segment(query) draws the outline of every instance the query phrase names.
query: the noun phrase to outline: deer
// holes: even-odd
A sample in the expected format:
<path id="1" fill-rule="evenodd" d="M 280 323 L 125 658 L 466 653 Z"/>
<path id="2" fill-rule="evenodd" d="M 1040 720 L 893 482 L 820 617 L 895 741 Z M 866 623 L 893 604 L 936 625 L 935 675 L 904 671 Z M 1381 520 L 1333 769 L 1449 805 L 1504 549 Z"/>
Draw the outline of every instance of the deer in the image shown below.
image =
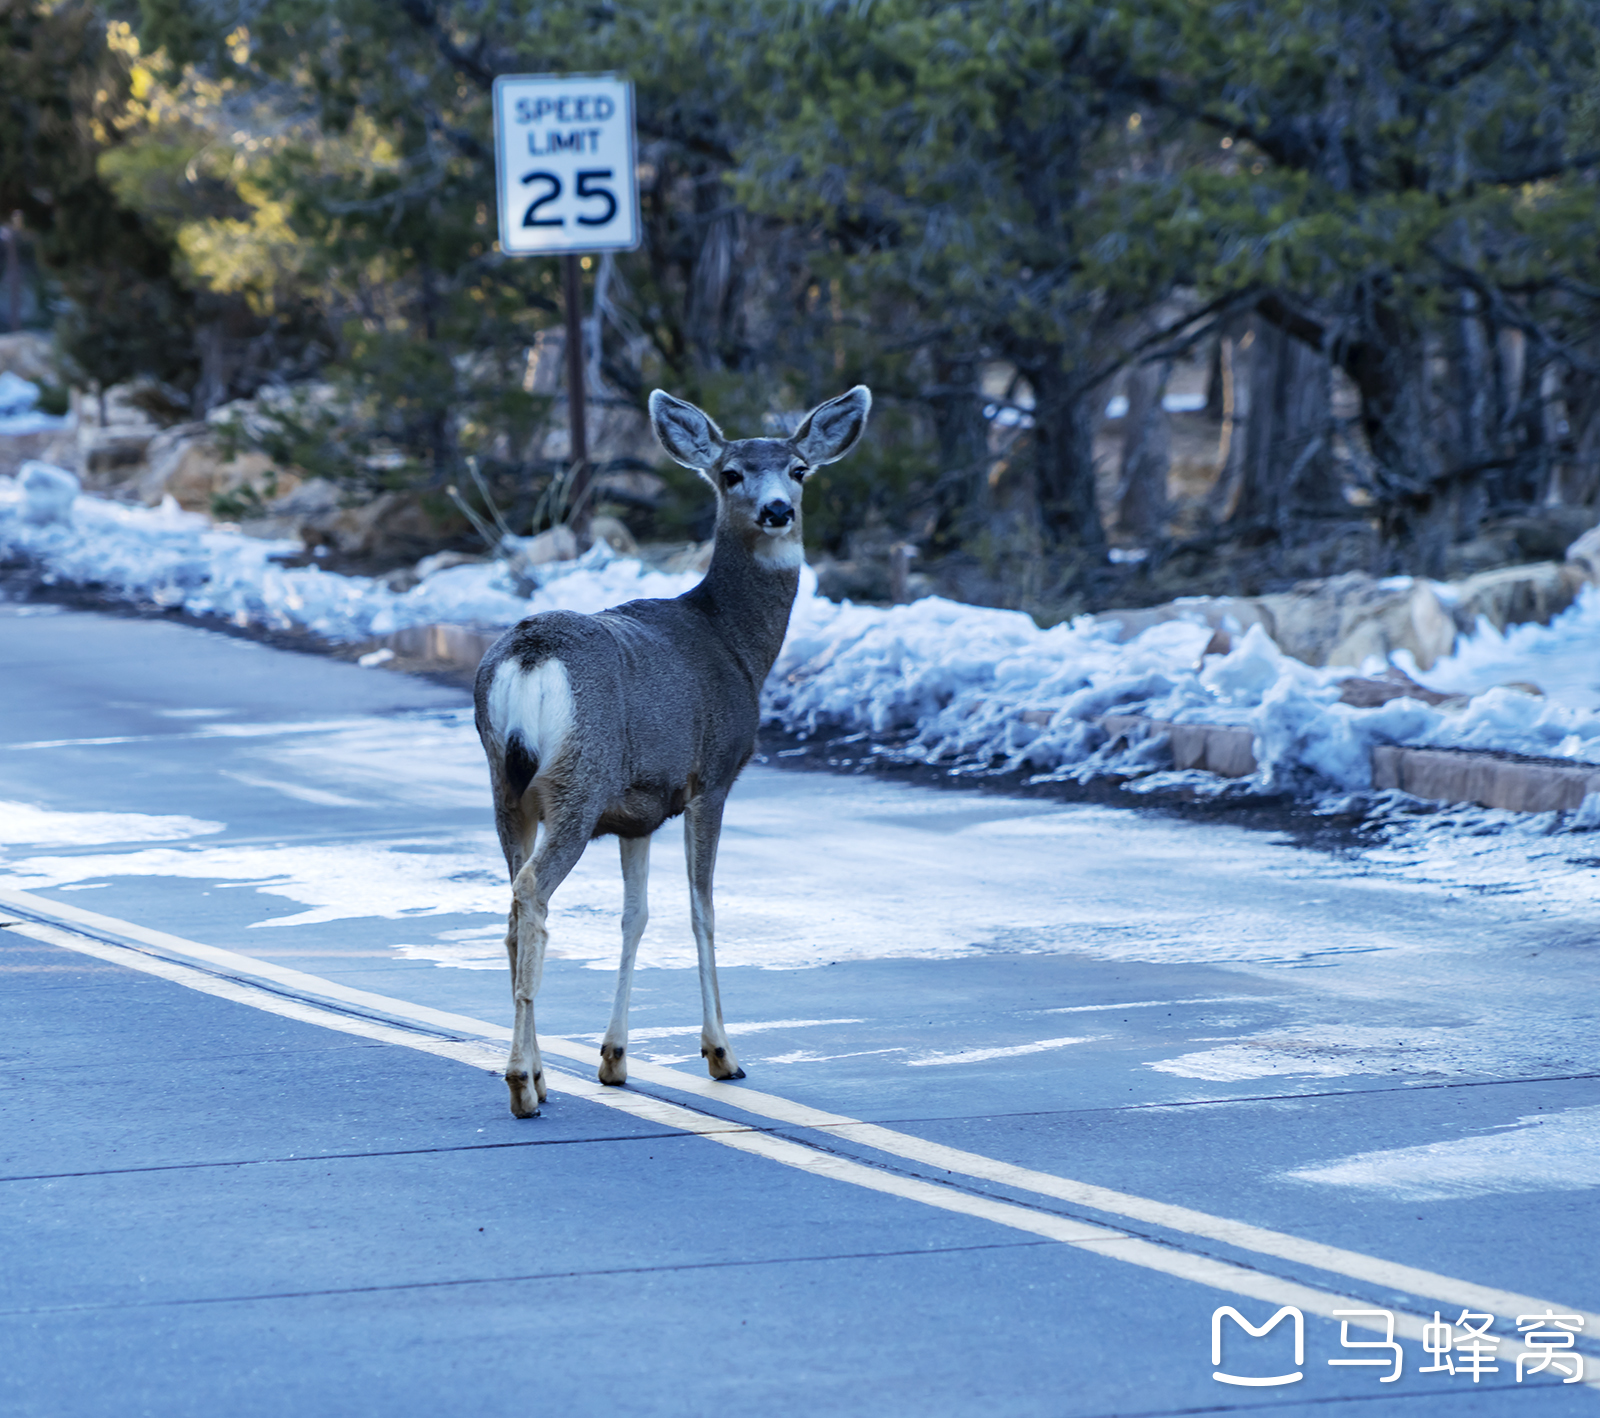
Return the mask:
<path id="1" fill-rule="evenodd" d="M 634 964 L 646 922 L 650 838 L 668 819 L 682 815 L 703 1021 L 700 1050 L 713 1080 L 744 1078 L 724 1026 L 714 955 L 713 876 L 727 797 L 755 751 L 762 686 L 783 644 L 803 565 L 802 486 L 812 470 L 844 458 L 865 433 L 871 391 L 860 385 L 810 410 L 791 436 L 728 440 L 705 411 L 657 389 L 647 404 L 653 432 L 669 457 L 705 478 L 717 496 L 713 551 L 702 581 L 678 598 L 636 600 L 596 614 L 552 610 L 529 616 L 499 638 L 483 657 L 475 678 L 475 722 L 488 761 L 496 827 L 512 885 L 506 940 L 516 1018 L 505 1076 L 515 1117 L 536 1117 L 547 1094 L 533 1011 L 546 955 L 548 902 L 593 839 L 612 834 L 619 840 L 624 893 L 621 955 L 610 1019 L 600 1048 L 599 1081 L 612 1086 L 626 1083 L 629 1002 Z"/>

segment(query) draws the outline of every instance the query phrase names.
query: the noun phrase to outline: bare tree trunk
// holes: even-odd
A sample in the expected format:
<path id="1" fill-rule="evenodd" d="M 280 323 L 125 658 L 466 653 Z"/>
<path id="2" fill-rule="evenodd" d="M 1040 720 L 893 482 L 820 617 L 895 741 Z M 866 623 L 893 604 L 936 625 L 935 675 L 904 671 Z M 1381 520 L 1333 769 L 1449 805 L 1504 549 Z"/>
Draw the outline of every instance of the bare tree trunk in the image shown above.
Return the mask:
<path id="1" fill-rule="evenodd" d="M 1117 530 L 1143 547 L 1164 540 L 1169 509 L 1167 492 L 1171 446 L 1170 421 L 1162 404 L 1172 367 L 1170 361 L 1138 366 L 1130 370 L 1127 385 L 1128 407 L 1124 422 L 1121 467 L 1116 502 Z"/>
<path id="2" fill-rule="evenodd" d="M 1247 466 L 1245 433 L 1249 425 L 1254 385 L 1251 375 L 1253 362 L 1248 354 L 1257 338 L 1248 321 L 1241 321 L 1218 340 L 1217 382 L 1221 428 L 1219 444 L 1219 474 L 1211 493 L 1210 510 L 1212 522 L 1226 524 L 1234 520 L 1243 496 Z"/>
<path id="3" fill-rule="evenodd" d="M 987 527 L 991 510 L 989 427 L 983 412 L 984 402 L 975 366 L 971 358 L 956 358 L 937 348 L 933 353 L 934 387 L 927 394 L 941 470 L 936 487 L 936 535 L 953 536 L 958 540 Z"/>
<path id="4" fill-rule="evenodd" d="M 1022 367 L 1035 393 L 1034 422 L 1031 442 L 1041 517 L 1045 527 L 1057 543 L 1072 543 L 1089 552 L 1100 553 L 1106 542 L 1098 507 L 1092 441 L 1095 393 L 1083 390 L 1062 366 L 1060 349 L 1052 349 L 1045 357 Z"/>
<path id="5" fill-rule="evenodd" d="M 1575 506 L 1594 506 L 1600 502 L 1600 372 L 1568 368 L 1563 385 L 1566 430 L 1563 442 L 1566 457 L 1558 469 L 1562 503 Z"/>
<path id="6" fill-rule="evenodd" d="M 191 405 L 194 416 L 202 420 L 211 409 L 226 401 L 228 389 L 227 342 L 223 319 L 217 314 L 198 328 L 196 341 L 200 359 L 200 373 L 191 395 Z"/>
<path id="7" fill-rule="evenodd" d="M 1326 356 L 1262 319 L 1254 318 L 1235 346 L 1233 371 L 1234 433 L 1230 449 L 1224 519 L 1234 527 L 1272 533 L 1286 545 L 1301 539 L 1306 521 L 1338 514 L 1343 506 L 1334 460 L 1331 409 L 1331 366 Z"/>

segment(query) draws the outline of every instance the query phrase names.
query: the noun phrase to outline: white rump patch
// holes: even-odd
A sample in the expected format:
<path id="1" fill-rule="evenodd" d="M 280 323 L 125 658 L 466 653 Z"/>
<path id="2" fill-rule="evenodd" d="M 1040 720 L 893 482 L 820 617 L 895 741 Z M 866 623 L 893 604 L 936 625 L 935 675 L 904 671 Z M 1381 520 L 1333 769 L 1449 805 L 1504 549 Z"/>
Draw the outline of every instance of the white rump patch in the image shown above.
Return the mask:
<path id="1" fill-rule="evenodd" d="M 489 723 L 502 747 L 513 732 L 519 734 L 529 754 L 535 758 L 541 769 L 555 760 L 575 726 L 575 711 L 568 673 L 560 659 L 549 659 L 530 670 L 524 670 L 514 659 L 507 659 L 497 668 L 488 696 Z"/>

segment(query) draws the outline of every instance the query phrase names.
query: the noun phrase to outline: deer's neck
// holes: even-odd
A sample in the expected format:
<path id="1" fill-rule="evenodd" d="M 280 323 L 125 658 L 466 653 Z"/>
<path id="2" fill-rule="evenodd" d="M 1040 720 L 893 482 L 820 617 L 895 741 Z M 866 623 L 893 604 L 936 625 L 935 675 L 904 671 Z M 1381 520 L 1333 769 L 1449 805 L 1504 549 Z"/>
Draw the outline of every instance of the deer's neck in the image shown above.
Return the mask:
<path id="1" fill-rule="evenodd" d="M 710 619 L 750 679 L 757 694 L 781 649 L 799 582 L 800 534 L 797 527 L 789 538 L 772 539 L 755 532 L 759 540 L 747 542 L 741 534 L 724 525 L 717 526 L 712 558 L 704 580 L 686 596 Z"/>

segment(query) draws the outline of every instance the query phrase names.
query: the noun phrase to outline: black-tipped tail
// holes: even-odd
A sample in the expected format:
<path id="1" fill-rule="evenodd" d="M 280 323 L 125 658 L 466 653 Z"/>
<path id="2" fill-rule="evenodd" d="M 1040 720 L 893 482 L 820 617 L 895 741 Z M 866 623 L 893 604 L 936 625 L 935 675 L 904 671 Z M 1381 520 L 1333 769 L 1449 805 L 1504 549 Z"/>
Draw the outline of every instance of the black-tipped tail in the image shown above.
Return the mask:
<path id="1" fill-rule="evenodd" d="M 507 785 L 513 801 L 519 800 L 537 773 L 539 766 L 537 757 L 529 753 L 520 733 L 513 731 L 506 741 L 504 768 Z"/>

